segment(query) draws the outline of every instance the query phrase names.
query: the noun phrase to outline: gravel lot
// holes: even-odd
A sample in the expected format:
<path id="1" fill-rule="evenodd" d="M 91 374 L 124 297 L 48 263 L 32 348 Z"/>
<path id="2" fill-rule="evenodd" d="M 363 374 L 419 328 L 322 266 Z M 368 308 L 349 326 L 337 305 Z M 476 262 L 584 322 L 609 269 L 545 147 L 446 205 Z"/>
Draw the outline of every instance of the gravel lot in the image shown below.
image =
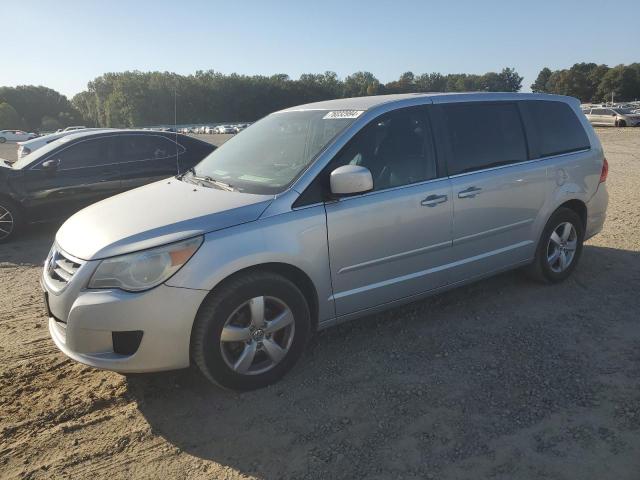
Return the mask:
<path id="1" fill-rule="evenodd" d="M 0 478 L 334 478 L 457 478 L 639 479 L 640 475 L 640 199 L 640 129 L 598 129 L 611 167 L 608 183 L 611 198 L 606 229 L 586 245 L 580 265 L 570 280 L 554 287 L 532 284 L 515 271 L 405 307 L 347 324 L 318 334 L 296 368 L 281 382 L 264 390 L 238 395 L 209 386 L 192 370 L 127 377 L 82 366 L 60 355 L 48 337 L 38 283 L 41 266 L 57 227 L 33 228 L 23 240 L 0 248 Z"/>

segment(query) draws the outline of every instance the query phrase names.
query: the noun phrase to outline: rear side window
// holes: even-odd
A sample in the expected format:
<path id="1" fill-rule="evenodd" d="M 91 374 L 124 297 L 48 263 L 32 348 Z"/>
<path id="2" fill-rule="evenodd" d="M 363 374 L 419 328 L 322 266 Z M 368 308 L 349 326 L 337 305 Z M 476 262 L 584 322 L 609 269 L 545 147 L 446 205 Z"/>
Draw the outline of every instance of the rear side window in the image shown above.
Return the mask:
<path id="1" fill-rule="evenodd" d="M 176 156 L 176 144 L 164 137 L 155 135 L 124 135 L 120 138 L 123 145 L 123 150 L 122 154 L 123 162 L 150 160 L 158 160 Z M 185 149 L 178 145 L 178 152 L 182 153 Z"/>
<path id="2" fill-rule="evenodd" d="M 556 155 L 591 148 L 586 132 L 572 108 L 567 103 L 552 101 L 527 101 L 522 104 L 528 111 L 532 123 L 537 132 L 539 149 L 541 157 Z"/>
<path id="3" fill-rule="evenodd" d="M 451 147 L 451 155 L 449 161 L 449 176 L 497 166 L 524 161 L 528 159 L 526 140 L 517 105 L 513 103 L 489 103 L 475 102 L 473 103 L 447 104 L 442 106 Z"/>

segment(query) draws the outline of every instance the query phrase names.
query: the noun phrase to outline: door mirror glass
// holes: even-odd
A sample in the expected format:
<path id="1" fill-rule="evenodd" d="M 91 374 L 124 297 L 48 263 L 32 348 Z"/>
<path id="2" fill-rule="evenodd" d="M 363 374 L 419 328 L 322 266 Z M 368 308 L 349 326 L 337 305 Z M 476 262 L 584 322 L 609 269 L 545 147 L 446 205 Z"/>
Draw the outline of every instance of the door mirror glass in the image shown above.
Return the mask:
<path id="1" fill-rule="evenodd" d="M 346 196 L 371 191 L 373 188 L 373 180 L 372 175 L 369 169 L 365 167 L 356 165 L 344 165 L 332 171 L 330 177 L 330 183 L 331 193 L 336 196 Z"/>

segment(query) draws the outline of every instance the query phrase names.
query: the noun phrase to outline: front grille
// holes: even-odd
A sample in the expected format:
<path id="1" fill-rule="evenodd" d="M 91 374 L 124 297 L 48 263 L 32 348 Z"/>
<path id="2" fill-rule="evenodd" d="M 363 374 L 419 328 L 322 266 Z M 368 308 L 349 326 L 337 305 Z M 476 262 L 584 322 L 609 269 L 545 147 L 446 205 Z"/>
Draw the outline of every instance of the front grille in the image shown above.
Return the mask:
<path id="1" fill-rule="evenodd" d="M 45 267 L 47 277 L 52 287 L 58 291 L 63 289 L 72 279 L 78 270 L 82 265 L 81 261 L 72 258 L 55 247 L 52 250 Z"/>

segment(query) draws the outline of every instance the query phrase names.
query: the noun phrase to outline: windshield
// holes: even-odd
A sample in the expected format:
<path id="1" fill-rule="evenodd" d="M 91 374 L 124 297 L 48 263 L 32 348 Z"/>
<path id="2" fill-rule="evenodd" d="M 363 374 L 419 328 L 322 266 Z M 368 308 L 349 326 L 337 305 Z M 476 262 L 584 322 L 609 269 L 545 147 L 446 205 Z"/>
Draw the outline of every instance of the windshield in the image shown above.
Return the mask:
<path id="1" fill-rule="evenodd" d="M 282 192 L 295 180 L 334 137 L 355 120 L 363 112 L 357 111 L 340 111 L 313 110 L 281 112 L 272 114 L 259 121 L 229 140 L 199 163 L 194 170 L 194 176 L 208 177 L 228 185 L 241 192 L 260 194 L 276 194 Z"/>
<path id="2" fill-rule="evenodd" d="M 614 108 L 613 110 L 618 114 L 628 114 L 632 113 L 632 110 L 627 108 Z"/>

